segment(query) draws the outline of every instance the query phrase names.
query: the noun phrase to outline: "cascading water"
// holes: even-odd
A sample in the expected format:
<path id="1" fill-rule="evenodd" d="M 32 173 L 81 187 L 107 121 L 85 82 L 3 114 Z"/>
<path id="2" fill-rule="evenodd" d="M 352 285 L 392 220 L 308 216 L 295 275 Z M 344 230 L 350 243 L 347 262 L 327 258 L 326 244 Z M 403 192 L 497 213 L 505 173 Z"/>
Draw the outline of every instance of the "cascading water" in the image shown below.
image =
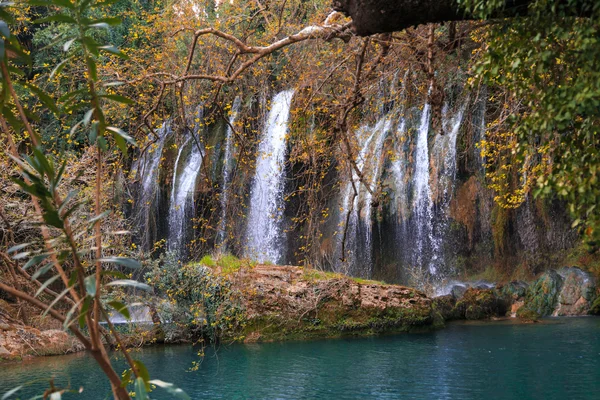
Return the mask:
<path id="1" fill-rule="evenodd" d="M 263 135 L 259 145 L 255 176 L 252 184 L 250 200 L 250 209 L 247 222 L 245 255 L 260 262 L 268 261 L 275 263 L 282 262 L 283 256 L 282 248 L 283 244 L 281 221 L 283 215 L 284 201 L 283 194 L 285 183 L 285 161 L 287 142 L 288 121 L 294 90 L 279 92 L 273 99 Z"/>
<path id="2" fill-rule="evenodd" d="M 371 276 L 372 264 L 371 250 L 372 246 L 372 208 L 373 195 L 370 191 L 376 192 L 381 170 L 381 153 L 386 136 L 393 123 L 392 118 L 388 115 L 381 118 L 374 127 L 364 126 L 357 131 L 357 136 L 359 140 L 364 137 L 358 156 L 355 161 L 357 167 L 367 182 L 371 191 L 366 189 L 353 167 L 351 174 L 351 180 L 346 184 L 338 221 L 337 258 L 338 262 L 337 270 L 366 277 Z"/>
<path id="3" fill-rule="evenodd" d="M 433 202 L 430 183 L 428 139 L 429 127 L 429 104 L 425 104 L 421 116 L 421 120 L 418 132 L 415 156 L 416 161 L 413 180 L 414 184 L 414 194 L 413 213 L 416 226 L 416 243 L 414 257 L 414 263 L 422 276 L 425 272 L 423 267 L 433 239 Z M 430 274 L 435 274 L 435 266 L 431 263 L 427 269 Z"/>
<path id="4" fill-rule="evenodd" d="M 157 225 L 154 211 L 158 202 L 158 194 L 159 194 L 157 181 L 159 174 L 159 166 L 165 141 L 168 136 L 172 133 L 169 120 L 156 131 L 156 141 L 148 146 L 136 166 L 138 175 L 141 185 L 137 199 L 136 212 L 136 219 L 140 228 L 140 240 L 143 247 L 146 251 L 153 246 L 152 239 L 156 237 Z"/>
<path id="5" fill-rule="evenodd" d="M 180 175 L 174 177 L 173 187 L 169 212 L 169 229 L 167 241 L 167 246 L 169 250 L 183 254 L 185 250 L 187 228 L 187 221 L 193 217 L 194 197 L 196 182 L 203 160 L 203 156 L 198 138 L 198 129 L 188 134 L 192 136 L 186 143 L 191 144 L 191 149 L 185 165 Z M 199 119 L 202 120 L 201 110 L 199 112 Z M 178 155 L 178 162 L 183 146 Z M 176 161 L 175 169 L 177 170 L 178 166 Z"/>
<path id="6" fill-rule="evenodd" d="M 359 251 L 358 247 L 360 234 L 359 229 L 360 216 L 359 203 L 361 191 L 361 184 L 353 168 L 351 174 L 351 181 L 347 182 L 344 191 L 338 222 L 337 258 L 338 263 L 337 270 L 348 274 L 358 272 L 350 269 L 357 269 L 357 254 Z M 358 169 L 362 171 L 369 147 L 375 135 L 376 131 L 370 131 L 368 126 L 358 130 L 357 135 L 359 139 L 366 136 L 363 142 L 358 156 L 355 162 Z M 360 252 L 365 256 L 365 252 Z"/>
<path id="7" fill-rule="evenodd" d="M 233 104 L 229 120 L 225 141 L 225 148 L 223 162 L 223 177 L 222 190 L 220 198 L 220 202 L 221 212 L 217 234 L 217 243 L 222 251 L 225 250 L 227 234 L 226 230 L 227 224 L 226 222 L 228 201 L 231 182 L 231 175 L 233 163 L 233 127 L 240 110 L 241 104 L 241 97 L 236 97 Z"/>

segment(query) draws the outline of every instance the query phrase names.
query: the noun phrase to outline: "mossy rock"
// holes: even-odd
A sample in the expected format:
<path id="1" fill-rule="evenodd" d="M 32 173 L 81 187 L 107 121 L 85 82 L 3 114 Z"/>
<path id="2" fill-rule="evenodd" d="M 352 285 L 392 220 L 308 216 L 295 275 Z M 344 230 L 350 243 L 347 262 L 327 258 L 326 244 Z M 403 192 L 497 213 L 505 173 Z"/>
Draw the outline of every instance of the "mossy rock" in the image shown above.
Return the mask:
<path id="1" fill-rule="evenodd" d="M 526 307 L 521 307 L 517 312 L 517 317 L 525 321 L 538 321 L 541 317 L 541 315 L 534 311 L 529 309 L 524 308 Z"/>
<path id="2" fill-rule="evenodd" d="M 592 304 L 589 311 L 589 314 L 594 315 L 600 315 L 600 296 L 598 296 Z"/>
<path id="3" fill-rule="evenodd" d="M 550 270 L 545 273 L 529 287 L 525 299 L 525 303 L 520 314 L 530 311 L 542 316 L 547 316 L 552 314 L 556 307 L 558 302 L 558 297 L 563 284 L 563 279 L 555 270 Z"/>
<path id="4" fill-rule="evenodd" d="M 527 294 L 527 290 L 529 286 L 526 282 L 520 281 L 513 281 L 509 283 L 502 286 L 499 290 L 503 296 L 512 300 L 517 300 L 526 296 Z"/>
<path id="5" fill-rule="evenodd" d="M 508 302 L 493 289 L 481 289 L 469 288 L 461 299 L 457 301 L 452 313 L 459 318 L 471 320 L 485 319 L 493 317 L 502 316 L 506 314 L 508 307 Z"/>
<path id="6" fill-rule="evenodd" d="M 435 297 L 432 301 L 432 306 L 433 310 L 439 313 L 444 320 L 452 320 L 460 318 L 460 316 L 457 312 L 455 308 L 457 300 L 451 293 L 447 295 Z"/>

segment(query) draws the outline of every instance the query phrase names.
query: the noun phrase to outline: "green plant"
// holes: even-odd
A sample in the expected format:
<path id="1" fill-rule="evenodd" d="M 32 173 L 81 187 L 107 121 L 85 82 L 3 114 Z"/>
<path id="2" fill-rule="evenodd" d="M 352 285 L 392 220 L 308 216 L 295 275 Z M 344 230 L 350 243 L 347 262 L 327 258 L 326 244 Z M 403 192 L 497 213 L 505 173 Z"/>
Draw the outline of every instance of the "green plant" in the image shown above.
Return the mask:
<path id="1" fill-rule="evenodd" d="M 37 283 L 39 279 L 46 279 L 34 296 L 13 285 L 0 283 L 0 289 L 40 309 L 62 323 L 64 328 L 71 331 L 95 359 L 109 380 L 114 397 L 118 399 L 131 399 L 126 386 L 132 376 L 137 399 L 147 399 L 151 383 L 187 399 L 185 394 L 171 385 L 158 380 L 152 381 L 143 363 L 131 357 L 114 327 L 101 300 L 102 294 L 114 287 L 126 287 L 144 290 L 150 289 L 144 284 L 130 279 L 118 269 L 138 269 L 140 264 L 135 260 L 123 257 L 109 257 L 104 254 L 101 225 L 108 212 L 102 210 L 102 183 L 104 156 L 110 137 L 125 156 L 128 142 L 135 146 L 134 140 L 118 127 L 111 126 L 105 110 L 108 103 L 130 104 L 130 100 L 110 91 L 121 82 L 103 82 L 98 75 L 98 63 L 104 53 L 125 58 L 124 54 L 112 45 L 100 42 L 94 37 L 93 32 L 118 25 L 121 21 L 115 17 L 90 18 L 90 10 L 103 7 L 114 1 L 80 0 L 28 0 L 23 6 L 41 6 L 49 8 L 49 15 L 36 21 L 40 24 L 56 24 L 71 28 L 64 31 L 68 34 L 60 38 L 65 55 L 63 60 L 56 66 L 51 75 L 58 73 L 70 62 L 77 63 L 84 76 L 85 86 L 64 96 L 62 103 L 58 103 L 42 89 L 20 78 L 24 69 L 33 64 L 29 53 L 23 49 L 16 35 L 12 34 L 8 23 L 15 24 L 14 3 L 0 3 L 0 67 L 2 88 L 0 92 L 1 126 L 6 138 L 10 155 L 18 167 L 21 177 L 13 179 L 30 197 L 39 219 L 43 241 L 16 244 L 6 252 L 12 255 L 11 267 L 32 271 L 31 279 Z M 46 115 L 53 114 L 57 116 L 72 109 L 70 99 L 77 97 L 84 117 L 74 125 L 69 134 L 81 131 L 86 133 L 91 145 L 96 147 L 94 194 L 94 217 L 87 221 L 76 220 L 71 216 L 81 205 L 75 198 L 76 193 L 72 191 L 63 196 L 66 168 L 66 160 L 61 162 L 45 152 L 34 112 L 24 107 L 20 91 L 37 97 Z M 113 370 L 103 338 L 109 335 L 117 343 L 130 367 L 123 379 Z M 19 135 L 24 131 L 29 140 L 27 154 L 20 156 L 12 135 Z M 51 286 L 62 285 L 62 292 L 46 303 L 37 297 Z M 129 318 L 128 306 L 116 300 L 108 303 L 109 307 Z M 64 389 L 51 387 L 52 398 L 60 398 Z M 65 302 L 70 308 L 67 313 L 60 312 L 56 306 Z M 108 323 L 109 333 L 99 323 L 104 320 Z M 28 260 L 20 267 L 21 260 Z"/>

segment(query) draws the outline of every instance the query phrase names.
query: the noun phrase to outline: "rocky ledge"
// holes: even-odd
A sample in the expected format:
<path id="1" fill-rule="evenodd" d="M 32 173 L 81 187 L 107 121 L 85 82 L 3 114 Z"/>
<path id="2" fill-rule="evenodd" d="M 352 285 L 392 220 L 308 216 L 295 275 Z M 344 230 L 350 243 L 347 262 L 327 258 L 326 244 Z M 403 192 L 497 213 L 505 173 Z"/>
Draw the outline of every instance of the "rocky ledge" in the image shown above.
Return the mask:
<path id="1" fill-rule="evenodd" d="M 57 355 L 65 354 L 83 350 L 83 347 L 71 336 L 61 330 L 53 329 L 41 331 L 32 327 L 15 324 L 11 324 L 4 322 L 0 322 L 0 360 L 20 360 L 25 358 L 34 356 Z"/>
<path id="2" fill-rule="evenodd" d="M 435 326 L 436 319 L 431 300 L 423 292 L 407 287 L 356 280 L 337 274 L 326 274 L 314 271 L 306 271 L 301 268 L 285 266 L 256 266 L 252 268 L 242 269 L 230 277 L 234 287 L 244 288 L 243 302 L 246 316 L 244 331 L 244 341 L 263 341 L 374 334 L 384 332 L 403 332 Z"/>

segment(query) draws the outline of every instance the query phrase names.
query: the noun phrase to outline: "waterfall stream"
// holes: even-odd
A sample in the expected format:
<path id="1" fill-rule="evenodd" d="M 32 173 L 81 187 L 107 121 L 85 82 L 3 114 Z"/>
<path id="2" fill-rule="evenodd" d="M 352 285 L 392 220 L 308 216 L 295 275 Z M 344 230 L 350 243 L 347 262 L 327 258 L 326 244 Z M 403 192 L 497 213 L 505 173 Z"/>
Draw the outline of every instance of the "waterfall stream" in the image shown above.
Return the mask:
<path id="1" fill-rule="evenodd" d="M 238 95 L 234 101 L 229 119 L 229 123 L 227 129 L 225 141 L 225 148 L 223 162 L 223 177 L 222 190 L 220 198 L 220 205 L 221 211 L 219 223 L 216 240 L 217 244 L 221 245 L 221 251 L 226 250 L 227 228 L 227 208 L 231 183 L 231 175 L 233 164 L 233 146 L 234 132 L 232 128 L 234 125 L 239 113 L 241 106 L 241 99 Z"/>
<path id="2" fill-rule="evenodd" d="M 137 223 L 140 228 L 139 234 L 142 245 L 145 250 L 149 249 L 153 246 L 152 239 L 156 236 L 157 226 L 155 211 L 158 201 L 159 194 L 157 181 L 159 174 L 159 167 L 165 140 L 172 133 L 170 123 L 168 120 L 155 133 L 157 138 L 155 142 L 148 146 L 146 150 L 136 164 L 137 174 L 141 183 L 140 190 L 137 197 L 136 217 Z"/>
<path id="3" fill-rule="evenodd" d="M 413 181 L 414 183 L 414 196 L 413 211 L 417 234 L 415 246 L 414 261 L 415 267 L 419 269 L 421 274 L 424 272 L 423 267 L 425 257 L 433 238 L 433 202 L 430 185 L 429 158 L 428 139 L 430 116 L 429 115 L 429 104 L 425 104 L 422 111 L 420 125 L 418 131 L 417 141 L 415 153 L 415 165 Z M 430 264 L 428 271 L 434 275 L 435 271 Z"/>
<path id="4" fill-rule="evenodd" d="M 246 235 L 246 256 L 261 262 L 282 262 L 284 252 L 281 222 L 284 208 L 285 164 L 287 141 L 288 122 L 292 99 L 294 91 L 288 90 L 279 93 L 273 98 L 266 125 L 258 149 L 255 174 L 251 190 Z"/>
<path id="5" fill-rule="evenodd" d="M 201 168 L 203 160 L 203 156 L 200 146 L 200 142 L 198 138 L 198 128 L 188 133 L 188 137 L 184 145 L 179 151 L 175 166 L 174 180 L 169 211 L 167 248 L 184 255 L 187 236 L 187 222 L 194 217 L 194 195 L 197 178 Z M 183 150 L 190 145 L 190 153 L 180 174 L 177 175 L 178 164 Z M 200 108 L 198 118 L 202 121 L 202 113 Z"/>

